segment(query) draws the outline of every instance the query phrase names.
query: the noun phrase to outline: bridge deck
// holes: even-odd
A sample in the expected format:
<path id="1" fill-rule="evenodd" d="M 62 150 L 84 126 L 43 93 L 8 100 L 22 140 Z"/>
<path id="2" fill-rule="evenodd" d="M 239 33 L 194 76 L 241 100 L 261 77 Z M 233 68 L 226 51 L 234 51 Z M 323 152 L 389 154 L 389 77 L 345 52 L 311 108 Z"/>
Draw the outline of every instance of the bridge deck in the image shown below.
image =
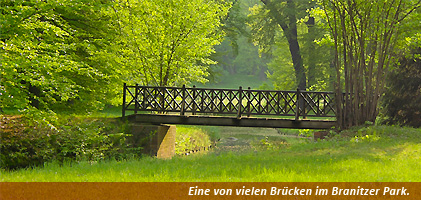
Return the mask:
<path id="1" fill-rule="evenodd" d="M 123 117 L 123 118 L 136 123 L 163 124 L 173 124 L 196 125 L 219 126 L 228 126 L 251 127 L 283 128 L 306 129 L 328 129 L 335 126 L 336 121 L 316 120 L 298 120 L 290 119 L 268 118 L 240 117 L 242 118 L 223 116 L 211 116 L 189 115 L 184 115 L 142 114 L 133 114 Z"/>

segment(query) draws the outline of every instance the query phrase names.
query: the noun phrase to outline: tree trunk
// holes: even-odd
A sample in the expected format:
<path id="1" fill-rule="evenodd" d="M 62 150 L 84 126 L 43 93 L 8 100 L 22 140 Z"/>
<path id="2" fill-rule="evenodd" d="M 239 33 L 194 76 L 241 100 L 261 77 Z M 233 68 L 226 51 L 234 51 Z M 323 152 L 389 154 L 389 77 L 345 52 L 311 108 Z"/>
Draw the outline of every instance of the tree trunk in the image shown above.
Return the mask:
<path id="1" fill-rule="evenodd" d="M 308 88 L 317 83 L 315 78 L 316 72 L 316 54 L 314 53 L 316 50 L 314 41 L 316 38 L 315 21 L 314 17 L 309 17 L 309 19 L 306 23 L 308 30 L 307 39 L 308 51 L 308 69 L 307 73 L 308 79 L 307 84 Z"/>
<path id="2" fill-rule="evenodd" d="M 282 25 L 281 26 L 287 39 L 294 67 L 297 84 L 298 89 L 303 90 L 307 89 L 306 88 L 306 77 L 301 54 L 297 36 L 297 28 L 296 21 L 297 21 L 295 13 L 296 8 L 295 5 L 294 1 L 290 0 L 287 1 L 288 15 L 288 26 Z"/>
<path id="3" fill-rule="evenodd" d="M 266 5 L 271 12 L 273 12 L 274 17 L 278 25 L 280 25 L 286 38 L 288 42 L 291 55 L 293 63 L 298 89 L 302 90 L 306 90 L 306 77 L 301 54 L 297 36 L 297 30 L 296 8 L 295 4 L 293 0 L 287 0 L 287 9 L 283 11 L 286 12 L 287 18 L 287 22 L 282 16 L 276 8 L 275 4 L 271 1 L 265 0 L 261 0 L 262 3 Z"/>
<path id="4" fill-rule="evenodd" d="M 333 0 L 331 1 L 323 1 L 323 5 L 335 44 L 335 65 L 337 76 L 336 86 L 338 127 L 342 129 L 357 125 L 361 125 L 368 121 L 374 123 L 377 115 L 379 111 L 378 102 L 383 92 L 385 79 L 385 73 L 388 69 L 389 64 L 393 61 L 392 51 L 393 49 L 394 39 L 398 38 L 398 25 L 400 21 L 407 17 L 409 13 L 421 6 L 421 0 L 417 4 L 411 5 L 405 4 L 401 1 L 390 1 L 378 3 L 350 0 L 345 2 Z M 345 99 L 340 99 L 342 95 L 341 87 L 345 88 Z M 343 76 L 344 84 L 340 83 Z M 410 11 L 404 15 L 406 9 Z M 328 10 L 334 11 L 329 13 Z M 342 65 L 340 61 L 344 61 Z"/>
<path id="5" fill-rule="evenodd" d="M 21 83 L 23 87 L 27 87 L 28 89 L 28 98 L 29 104 L 33 107 L 34 107 L 38 109 L 40 108 L 40 103 L 39 98 L 40 98 L 42 94 L 41 93 L 41 89 L 31 84 L 31 83 L 24 80 L 23 80 L 19 83 Z"/>

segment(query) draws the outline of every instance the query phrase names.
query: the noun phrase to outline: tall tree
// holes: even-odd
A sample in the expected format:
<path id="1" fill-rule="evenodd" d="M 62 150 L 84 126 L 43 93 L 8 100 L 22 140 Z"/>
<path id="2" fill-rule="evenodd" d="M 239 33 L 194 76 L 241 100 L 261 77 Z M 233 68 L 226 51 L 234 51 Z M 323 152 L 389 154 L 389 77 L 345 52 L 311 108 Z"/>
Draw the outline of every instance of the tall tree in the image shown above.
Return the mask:
<path id="1" fill-rule="evenodd" d="M 250 37 L 250 30 L 246 23 L 249 12 L 249 8 L 255 4 L 260 2 L 260 0 L 232 0 L 233 4 L 227 16 L 223 21 L 222 29 L 226 34 L 223 42 L 215 48 L 217 52 L 211 56 L 217 60 L 219 65 L 213 67 L 222 67 L 228 74 L 241 74 L 254 75 L 258 78 L 262 79 L 266 79 L 267 63 L 267 56 L 259 56 L 258 47 L 253 44 Z"/>
<path id="2" fill-rule="evenodd" d="M 125 79 L 129 82 L 141 83 L 147 85 L 156 85 L 161 86 L 188 84 L 190 81 L 205 82 L 207 74 L 206 68 L 215 62 L 209 59 L 210 54 L 214 51 L 213 47 L 220 43 L 224 34 L 220 30 L 221 22 L 221 18 L 225 16 L 230 5 L 219 1 L 195 0 L 152 0 L 140 1 L 120 0 L 114 4 L 115 15 L 121 32 L 121 36 L 117 42 L 120 56 L 118 60 L 119 64 L 131 71 Z"/>
<path id="3" fill-rule="evenodd" d="M 421 127 L 421 46 L 421 9 L 417 9 L 408 16 L 407 20 L 403 21 L 400 30 L 403 37 L 398 41 L 396 54 L 398 58 L 398 63 L 393 64 L 389 74 L 387 74 L 385 93 L 382 102 L 381 116 L 385 123 L 417 127 Z"/>
<path id="4" fill-rule="evenodd" d="M 410 39 L 410 51 L 405 55 L 401 55 L 398 62 L 395 67 L 395 69 L 388 74 L 386 83 L 388 87 L 383 100 L 384 112 L 386 119 L 386 123 L 417 127 L 421 127 L 421 53 L 421 32 L 416 35 L 417 36 Z"/>
<path id="5" fill-rule="evenodd" d="M 1 84 L 0 88 L 1 106 L 18 108 L 35 107 L 41 109 L 50 109 L 60 106 L 68 106 L 73 105 L 73 109 L 97 105 L 111 96 L 109 89 L 116 83 L 112 68 L 106 64 L 107 59 L 101 52 L 104 46 L 108 45 L 111 40 L 106 37 L 112 35 L 108 26 L 109 16 L 104 12 L 110 5 L 101 1 L 69 1 L 65 0 L 51 1 L 44 1 L 2 0 L 0 8 L 1 20 L 0 46 L 1 50 Z"/>
<path id="6" fill-rule="evenodd" d="M 284 35 L 287 39 L 293 65 L 298 88 L 303 90 L 306 89 L 306 76 L 298 38 L 297 29 L 297 20 L 303 17 L 303 13 L 307 13 L 301 7 L 297 7 L 297 2 L 292 0 L 275 1 L 271 0 L 260 0 L 264 4 L 254 8 L 251 18 L 252 19 L 250 24 L 252 28 L 252 33 L 255 37 L 255 41 L 264 48 L 267 47 L 274 43 L 274 39 L 278 26 L 282 29 Z"/>
<path id="7" fill-rule="evenodd" d="M 385 74 L 388 70 L 390 63 L 394 62 L 393 52 L 395 43 L 399 36 L 399 30 L 401 22 L 416 9 L 420 7 L 421 1 L 403 0 L 390 1 L 386 0 L 323 0 L 322 3 L 325 16 L 330 28 L 330 32 L 334 40 L 335 54 L 336 84 L 335 86 L 337 102 L 345 102 L 337 104 L 337 119 L 339 128 L 344 128 L 365 123 L 366 121 L 375 122 L 378 111 L 378 102 L 383 92 L 385 80 Z"/>

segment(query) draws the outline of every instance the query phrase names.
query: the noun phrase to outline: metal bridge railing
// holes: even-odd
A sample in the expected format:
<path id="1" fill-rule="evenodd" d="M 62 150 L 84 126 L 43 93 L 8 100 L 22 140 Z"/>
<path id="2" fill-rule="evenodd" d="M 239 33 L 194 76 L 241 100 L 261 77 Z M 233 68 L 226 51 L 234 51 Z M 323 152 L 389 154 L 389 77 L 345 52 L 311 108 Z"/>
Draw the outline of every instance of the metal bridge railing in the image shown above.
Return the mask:
<path id="1" fill-rule="evenodd" d="M 222 115 L 227 114 L 236 115 L 238 119 L 243 116 L 260 115 L 285 116 L 295 116 L 296 120 L 302 117 L 335 117 L 335 96 L 333 92 L 317 92 L 297 90 L 293 91 L 258 90 L 244 89 L 240 86 L 239 89 L 219 89 L 197 88 L 194 86 L 190 88 L 186 87 L 171 87 L 139 86 L 141 85 L 129 86 L 124 83 L 122 114 L 124 118 L 126 111 L 133 111 L 135 114 L 141 111 L 153 111 L 161 113 L 178 113 L 181 115 L 188 113 L 195 115 L 199 113 Z"/>

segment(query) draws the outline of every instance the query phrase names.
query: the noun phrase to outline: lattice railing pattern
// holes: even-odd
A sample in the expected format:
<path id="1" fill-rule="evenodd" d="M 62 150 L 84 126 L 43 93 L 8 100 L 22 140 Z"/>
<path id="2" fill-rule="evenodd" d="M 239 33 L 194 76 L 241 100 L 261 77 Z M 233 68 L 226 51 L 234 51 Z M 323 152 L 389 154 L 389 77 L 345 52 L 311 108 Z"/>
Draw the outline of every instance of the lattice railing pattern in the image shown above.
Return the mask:
<path id="1" fill-rule="evenodd" d="M 307 117 L 335 117 L 335 97 L 333 92 L 289 91 L 278 91 L 242 89 L 217 89 L 178 87 L 132 86 L 124 85 L 123 96 L 123 117 L 126 111 L 134 111 L 134 113 L 141 111 L 153 111 L 161 113 L 171 113 L 178 112 L 182 115 L 189 113 L 194 115 L 199 113 L 216 114 L 234 114 L 238 117 L 244 116 L 259 115 L 296 116 Z"/>

